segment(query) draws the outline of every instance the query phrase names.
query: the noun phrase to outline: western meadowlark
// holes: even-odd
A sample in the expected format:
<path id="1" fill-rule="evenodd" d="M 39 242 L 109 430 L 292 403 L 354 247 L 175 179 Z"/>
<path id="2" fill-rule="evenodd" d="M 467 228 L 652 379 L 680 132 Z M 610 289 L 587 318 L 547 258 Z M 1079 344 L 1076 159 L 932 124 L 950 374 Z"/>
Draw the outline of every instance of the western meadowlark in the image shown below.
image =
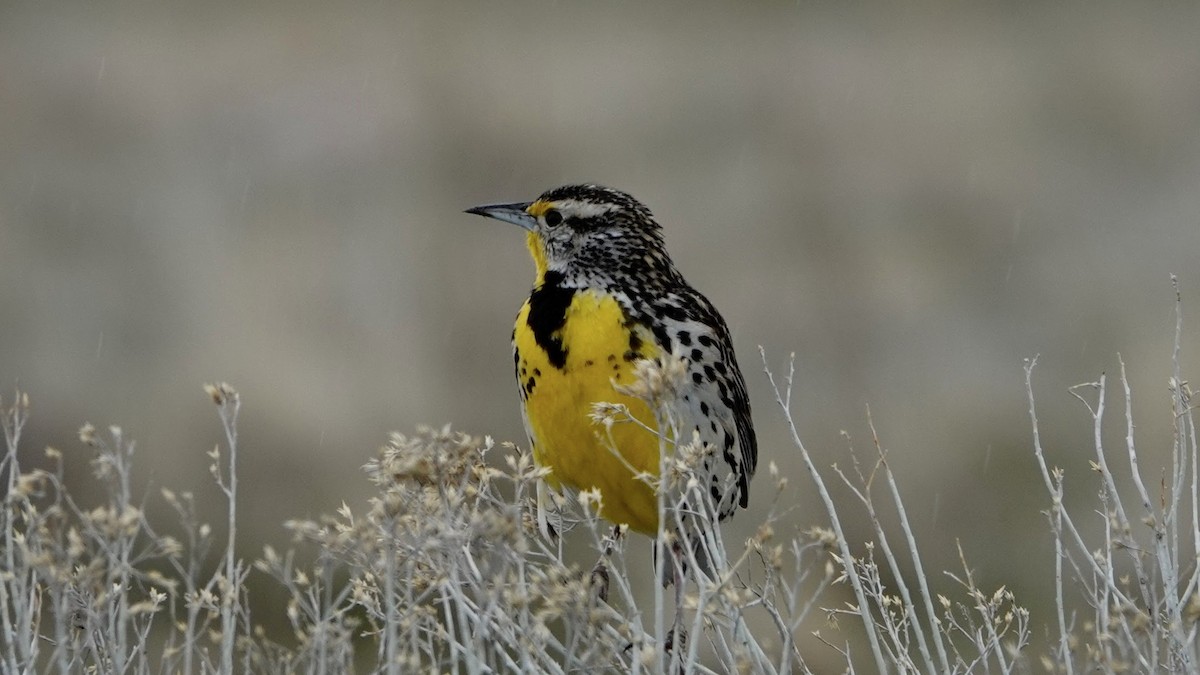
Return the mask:
<path id="1" fill-rule="evenodd" d="M 654 414 L 646 403 L 613 387 L 632 384 L 636 362 L 674 354 L 682 357 L 688 370 L 671 405 L 681 443 L 697 438 L 712 449 L 697 469 L 720 520 L 748 504 L 749 482 L 756 468 L 757 450 L 747 394 L 727 326 L 711 303 L 685 281 L 666 251 L 661 229 L 648 208 L 626 193 L 594 185 L 570 185 L 547 191 L 532 202 L 479 206 L 466 211 L 519 225 L 527 231 L 527 244 L 536 266 L 535 287 L 519 311 L 511 340 L 524 420 L 536 462 L 550 469 L 548 483 L 578 490 L 599 488 L 602 517 L 655 537 L 659 526 L 658 502 L 653 487 L 636 474 L 659 476 L 660 450 Z M 622 403 L 641 424 L 614 424 L 611 437 L 619 458 L 592 420 L 593 403 Z"/>

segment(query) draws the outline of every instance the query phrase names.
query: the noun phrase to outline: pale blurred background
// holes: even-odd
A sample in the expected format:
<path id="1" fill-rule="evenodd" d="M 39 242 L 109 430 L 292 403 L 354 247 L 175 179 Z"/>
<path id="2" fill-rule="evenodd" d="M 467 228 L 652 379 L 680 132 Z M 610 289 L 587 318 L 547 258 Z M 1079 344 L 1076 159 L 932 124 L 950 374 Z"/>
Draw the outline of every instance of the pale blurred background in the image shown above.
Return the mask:
<path id="1" fill-rule="evenodd" d="M 1190 3 L 1006 3 L 845 7 L 840 3 L 506 3 L 340 4 L 5 2 L 0 15 L 0 392 L 19 384 L 35 403 L 24 449 L 31 464 L 47 444 L 68 452 L 72 480 L 87 482 L 86 454 L 74 435 L 81 423 L 119 424 L 138 441 L 138 476 L 144 485 L 193 491 L 217 513 L 221 503 L 205 469 L 220 428 L 201 383 L 226 379 L 242 392 L 242 554 L 287 541 L 281 522 L 361 503 L 369 491 L 360 468 L 392 431 L 433 423 L 524 443 L 508 342 L 513 317 L 533 276 L 518 229 L 461 213 L 474 204 L 528 199 L 560 183 L 593 181 L 628 190 L 655 210 L 679 268 L 725 313 L 750 387 L 763 465 L 776 461 L 801 494 L 795 527 L 824 523 L 760 368 L 758 344 L 778 368 L 796 351 L 795 421 L 819 464 L 849 466 L 842 429 L 867 453 L 866 404 L 888 449 L 931 570 L 957 565 L 956 538 L 987 588 L 1005 584 L 1038 609 L 1052 583 L 1052 546 L 1041 511 L 1049 505 L 1031 450 L 1021 362 L 1041 353 L 1036 379 L 1050 461 L 1064 467 L 1073 504 L 1095 506 L 1096 483 L 1087 468 L 1091 423 L 1065 388 L 1129 364 L 1146 475 L 1157 476 L 1170 441 L 1171 273 L 1179 274 L 1187 313 L 1200 313 L 1200 7 Z M 765 514 L 771 490 L 766 476 L 757 482 L 753 508 L 730 528 L 738 540 Z M 1185 337 L 1185 373 L 1200 345 L 1194 320 Z M 856 507 L 845 489 L 835 491 L 848 513 Z"/>

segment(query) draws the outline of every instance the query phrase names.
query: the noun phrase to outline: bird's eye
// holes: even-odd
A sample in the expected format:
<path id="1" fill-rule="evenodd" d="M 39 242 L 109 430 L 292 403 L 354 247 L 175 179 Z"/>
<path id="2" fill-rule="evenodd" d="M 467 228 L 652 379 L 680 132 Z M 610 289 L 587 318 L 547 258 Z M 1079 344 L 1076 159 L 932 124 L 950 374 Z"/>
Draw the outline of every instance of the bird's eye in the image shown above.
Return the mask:
<path id="1" fill-rule="evenodd" d="M 552 209 L 545 212 L 544 217 L 547 226 L 554 227 L 562 223 L 563 217 L 561 213 L 557 210 Z"/>

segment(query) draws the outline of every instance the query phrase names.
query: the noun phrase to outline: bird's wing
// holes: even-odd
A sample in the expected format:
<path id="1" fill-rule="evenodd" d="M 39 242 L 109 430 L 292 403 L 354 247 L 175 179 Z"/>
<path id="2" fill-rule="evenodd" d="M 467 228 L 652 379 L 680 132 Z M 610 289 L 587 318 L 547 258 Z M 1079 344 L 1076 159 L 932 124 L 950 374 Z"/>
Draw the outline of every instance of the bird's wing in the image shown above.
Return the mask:
<path id="1" fill-rule="evenodd" d="M 654 331 L 659 341 L 688 362 L 687 375 L 676 404 L 681 442 L 690 442 L 693 432 L 715 449 L 701 468 L 701 477 L 706 478 L 720 518 L 724 519 L 748 504 L 749 482 L 757 465 L 757 446 L 745 383 L 736 359 L 729 331 L 722 317 L 702 294 L 689 288 L 662 295 L 653 312 L 662 322 Z"/>

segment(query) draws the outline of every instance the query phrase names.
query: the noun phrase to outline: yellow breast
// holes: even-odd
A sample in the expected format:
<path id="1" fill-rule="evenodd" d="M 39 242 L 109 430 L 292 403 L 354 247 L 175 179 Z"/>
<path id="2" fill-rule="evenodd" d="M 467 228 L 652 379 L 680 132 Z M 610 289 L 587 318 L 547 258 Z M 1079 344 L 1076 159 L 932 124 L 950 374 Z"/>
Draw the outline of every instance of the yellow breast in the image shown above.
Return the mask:
<path id="1" fill-rule="evenodd" d="M 567 357 L 561 367 L 555 365 L 528 325 L 530 305 L 527 301 L 518 315 L 514 335 L 517 375 L 523 394 L 527 422 L 536 462 L 551 469 L 551 483 L 580 490 L 598 487 L 602 496 L 601 515 L 613 523 L 624 523 L 641 532 L 653 534 L 658 526 L 656 498 L 651 486 L 636 478 L 625 462 L 640 472 L 659 474 L 659 441 L 657 436 L 633 423 L 615 423 L 611 435 L 624 461 L 608 448 L 604 427 L 593 422 L 590 416 L 594 402 L 626 404 L 632 415 L 651 428 L 655 426 L 654 415 L 643 401 L 615 392 L 613 383 L 630 384 L 636 358 L 654 358 L 659 351 L 648 331 L 639 326 L 627 326 L 623 310 L 612 297 L 592 291 L 579 291 L 570 300 L 562 326 L 556 334 Z"/>

